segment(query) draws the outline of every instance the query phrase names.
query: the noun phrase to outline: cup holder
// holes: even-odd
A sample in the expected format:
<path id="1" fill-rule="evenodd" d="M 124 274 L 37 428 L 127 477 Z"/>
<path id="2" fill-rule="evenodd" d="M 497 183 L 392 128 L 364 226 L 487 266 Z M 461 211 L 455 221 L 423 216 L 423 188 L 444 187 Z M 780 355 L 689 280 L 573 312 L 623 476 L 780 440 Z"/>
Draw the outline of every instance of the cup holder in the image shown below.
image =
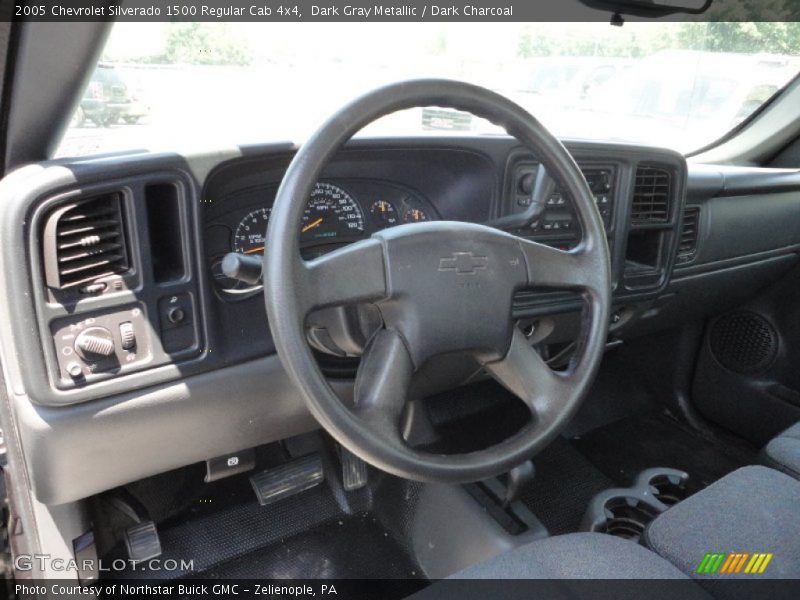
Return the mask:
<path id="1" fill-rule="evenodd" d="M 667 474 L 658 474 L 649 480 L 649 484 L 653 491 L 653 495 L 663 504 L 668 507 L 672 506 L 684 499 L 689 495 L 686 485 L 686 480 Z"/>
<path id="2" fill-rule="evenodd" d="M 612 497 L 605 505 L 606 518 L 604 524 L 599 531 L 614 536 L 637 541 L 641 538 L 647 524 L 660 513 L 657 509 L 636 498 L 627 496 L 625 497 Z"/>
<path id="3" fill-rule="evenodd" d="M 582 530 L 604 533 L 639 542 L 648 524 L 661 513 L 688 496 L 687 488 L 688 474 L 674 469 L 656 468 L 646 470 L 639 475 L 634 485 L 629 488 L 608 489 L 595 496 L 590 503 L 581 526 Z"/>

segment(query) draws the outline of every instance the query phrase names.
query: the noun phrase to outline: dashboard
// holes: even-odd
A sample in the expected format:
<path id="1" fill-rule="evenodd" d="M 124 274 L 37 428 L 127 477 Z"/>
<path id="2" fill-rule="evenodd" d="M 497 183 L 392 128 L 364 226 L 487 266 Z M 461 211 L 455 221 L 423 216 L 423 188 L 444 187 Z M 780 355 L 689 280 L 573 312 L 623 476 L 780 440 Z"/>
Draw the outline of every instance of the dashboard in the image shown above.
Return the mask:
<path id="1" fill-rule="evenodd" d="M 180 365 L 181 372 L 207 371 L 274 353 L 261 295 L 261 279 L 232 278 L 223 266 L 229 254 L 248 259 L 256 273 L 260 273 L 260 255 L 270 250 L 266 232 L 278 188 L 292 152 L 267 152 L 222 162 L 205 177 L 198 204 L 192 203 L 194 182 L 184 169 L 118 179 L 52 196 L 40 205 L 34 218 L 35 276 L 43 282 L 33 290 L 40 300 L 37 317 L 44 345 L 50 387 L 44 392 L 54 404 L 81 402 L 104 388 L 113 390 L 132 380 L 150 381 L 155 374 L 166 377 L 165 367 Z M 389 146 L 373 141 L 355 142 L 332 159 L 306 201 L 299 227 L 301 255 L 308 260 L 386 228 L 438 219 L 493 224 L 517 235 L 565 250 L 577 244 L 582 235 L 573 199 L 561 190 L 531 153 L 507 140 L 489 142 L 478 139 L 445 145 L 414 142 Z M 623 305 L 615 314 L 614 325 L 620 327 L 634 316 L 633 306 L 657 295 L 665 288 L 676 257 L 686 183 L 686 163 L 682 157 L 664 149 L 573 143 L 568 146 L 586 178 L 605 228 L 611 259 L 615 303 Z M 524 330 L 551 331 L 545 339 L 539 334 L 530 342 L 554 344 L 567 341 L 572 333 L 566 327 L 544 327 L 549 313 L 580 311 L 583 299 L 574 293 L 527 289 L 517 291 L 512 313 Z M 356 370 L 359 343 L 350 336 L 341 344 L 331 343 L 343 316 L 330 325 L 309 319 L 309 336 L 330 376 L 351 378 Z M 532 224 L 521 218 L 534 202 L 542 208 Z"/>
<path id="2" fill-rule="evenodd" d="M 219 260 L 230 252 L 253 257 L 269 250 L 264 234 L 278 187 L 296 149 L 287 143 L 190 156 L 144 153 L 45 163 L 16 170 L 1 183 L 0 316 L 10 332 L 0 339 L 4 357 L 26 357 L 6 362 L 8 384 L 33 471 L 32 483 L 40 501 L 58 505 L 145 476 L 311 430 L 316 426 L 276 356 L 259 287 L 224 278 Z M 800 175 L 792 170 L 690 165 L 677 153 L 653 147 L 569 141 L 565 142 L 586 177 L 604 224 L 611 258 L 614 307 L 608 343 L 672 327 L 736 306 L 796 266 L 800 249 Z M 307 259 L 389 227 L 426 220 L 453 220 L 507 227 L 518 235 L 561 248 L 571 248 L 582 236 L 572 202 L 547 175 L 536 158 L 511 138 L 497 137 L 357 139 L 340 151 L 323 172 L 297 227 L 302 231 L 300 251 Z M 582 299 L 567 292 L 519 290 L 512 314 L 531 342 L 543 348 L 568 343 L 580 323 Z M 441 388 L 476 375 L 475 366 L 461 360 L 425 372 L 425 384 Z M 353 358 L 332 367 L 330 384 L 345 400 L 352 395 Z M 514 229 L 515 219 L 533 203 L 534 188 L 545 208 L 531 226 Z M 203 439 L 201 444 L 177 444 L 164 454 L 163 439 Z"/>

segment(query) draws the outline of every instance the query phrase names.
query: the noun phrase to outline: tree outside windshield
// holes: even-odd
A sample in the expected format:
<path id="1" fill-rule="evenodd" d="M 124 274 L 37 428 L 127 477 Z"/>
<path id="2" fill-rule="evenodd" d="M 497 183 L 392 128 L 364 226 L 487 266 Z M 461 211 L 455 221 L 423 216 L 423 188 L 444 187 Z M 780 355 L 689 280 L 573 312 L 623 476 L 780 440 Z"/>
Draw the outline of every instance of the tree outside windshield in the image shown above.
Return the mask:
<path id="1" fill-rule="evenodd" d="M 688 152 L 711 143 L 742 122 L 789 82 L 800 69 L 800 23 L 638 23 L 617 27 L 604 23 L 479 24 L 389 23 L 290 24 L 270 23 L 120 23 L 116 24 L 57 153 L 66 156 L 136 149 L 187 151 L 231 145 L 284 141 L 301 142 L 335 110 L 359 94 L 394 81 L 423 77 L 442 77 L 469 81 L 495 90 L 522 105 L 559 136 L 651 144 Z M 437 107 L 423 107 L 387 117 L 364 131 L 365 135 L 497 134 L 495 127 L 471 115 Z"/>

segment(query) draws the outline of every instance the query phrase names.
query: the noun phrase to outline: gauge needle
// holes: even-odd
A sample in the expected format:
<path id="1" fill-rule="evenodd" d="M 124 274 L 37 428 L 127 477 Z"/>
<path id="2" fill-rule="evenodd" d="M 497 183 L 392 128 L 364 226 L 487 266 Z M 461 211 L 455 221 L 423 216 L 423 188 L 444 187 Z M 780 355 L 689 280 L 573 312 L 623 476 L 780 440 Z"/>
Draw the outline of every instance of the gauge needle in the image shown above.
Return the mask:
<path id="1" fill-rule="evenodd" d="M 306 225 L 302 228 L 301 233 L 304 233 L 319 226 L 323 221 L 323 217 L 319 217 L 319 218 L 312 222 Z"/>
<path id="2" fill-rule="evenodd" d="M 304 233 L 310 230 L 319 226 L 323 222 L 323 218 L 321 217 L 313 222 L 308 224 L 302 228 L 302 232 Z M 263 252 L 266 246 L 258 246 L 245 251 L 243 254 L 247 255 L 256 253 Z"/>

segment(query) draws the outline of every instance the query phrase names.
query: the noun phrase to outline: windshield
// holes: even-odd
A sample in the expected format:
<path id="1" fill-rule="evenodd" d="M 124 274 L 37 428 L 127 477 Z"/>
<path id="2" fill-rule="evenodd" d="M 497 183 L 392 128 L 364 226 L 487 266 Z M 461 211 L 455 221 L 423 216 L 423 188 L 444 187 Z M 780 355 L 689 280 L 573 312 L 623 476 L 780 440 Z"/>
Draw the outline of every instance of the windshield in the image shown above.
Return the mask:
<path id="1" fill-rule="evenodd" d="M 623 141 L 663 146 L 687 153 L 715 141 L 753 113 L 793 78 L 800 68 L 800 26 L 792 23 L 628 23 L 618 28 L 605 23 L 454 23 L 336 23 L 117 23 L 58 150 L 59 157 L 134 149 L 183 150 L 279 141 L 303 142 L 330 114 L 357 95 L 384 84 L 410 78 L 441 77 L 470 81 L 494 90 L 518 102 L 560 137 Z M 427 106 L 387 117 L 362 132 L 367 135 L 495 134 L 499 131 L 485 121 L 451 110 Z"/>

